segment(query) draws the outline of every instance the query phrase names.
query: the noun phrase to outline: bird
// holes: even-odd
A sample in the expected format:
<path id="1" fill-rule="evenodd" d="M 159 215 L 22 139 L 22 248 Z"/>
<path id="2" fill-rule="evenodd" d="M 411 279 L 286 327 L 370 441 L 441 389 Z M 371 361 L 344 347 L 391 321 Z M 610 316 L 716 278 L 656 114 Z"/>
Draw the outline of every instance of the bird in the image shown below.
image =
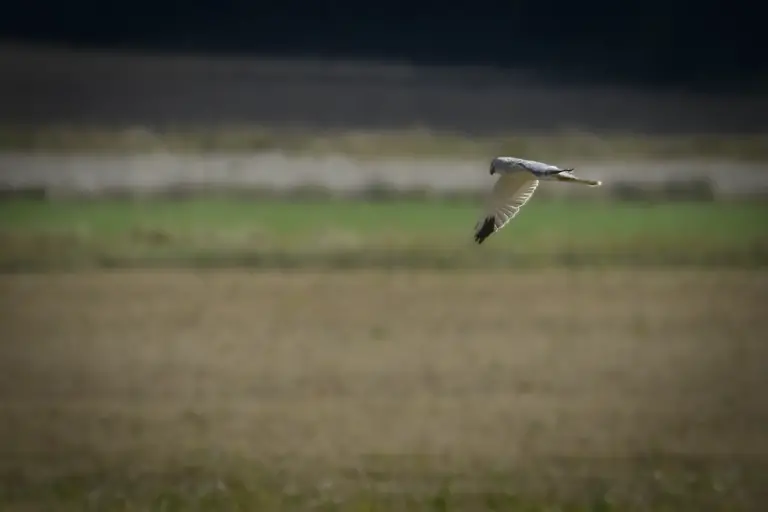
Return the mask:
<path id="1" fill-rule="evenodd" d="M 490 164 L 490 175 L 500 174 L 491 192 L 481 218 L 476 224 L 474 237 L 476 244 L 481 244 L 491 235 L 503 228 L 515 217 L 536 191 L 540 181 L 556 181 L 586 185 L 592 187 L 602 186 L 602 181 L 583 179 L 573 175 L 574 168 L 564 168 L 542 162 L 509 156 L 498 156 L 493 158 Z"/>

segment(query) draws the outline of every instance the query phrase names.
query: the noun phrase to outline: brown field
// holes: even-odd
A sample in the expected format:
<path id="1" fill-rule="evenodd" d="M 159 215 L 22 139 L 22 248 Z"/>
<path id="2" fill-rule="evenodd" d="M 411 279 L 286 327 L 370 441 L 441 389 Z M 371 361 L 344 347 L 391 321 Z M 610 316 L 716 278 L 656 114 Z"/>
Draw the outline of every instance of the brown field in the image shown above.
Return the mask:
<path id="1" fill-rule="evenodd" d="M 585 482 L 599 482 L 605 492 L 641 485 L 641 471 L 651 486 L 694 485 L 666 482 L 664 474 L 683 475 L 681 467 L 707 474 L 702 499 L 728 498 L 730 505 L 754 503 L 768 475 L 768 273 L 761 271 L 541 271 L 482 273 L 379 272 L 293 273 L 148 271 L 0 276 L 0 468 L 7 481 L 37 483 L 71 475 L 98 475 L 106 481 L 127 474 L 177 474 L 194 467 L 199 472 L 249 472 L 265 481 L 316 482 L 324 489 L 352 489 L 358 481 L 414 489 L 450 478 L 456 488 L 522 492 L 585 490 Z"/>

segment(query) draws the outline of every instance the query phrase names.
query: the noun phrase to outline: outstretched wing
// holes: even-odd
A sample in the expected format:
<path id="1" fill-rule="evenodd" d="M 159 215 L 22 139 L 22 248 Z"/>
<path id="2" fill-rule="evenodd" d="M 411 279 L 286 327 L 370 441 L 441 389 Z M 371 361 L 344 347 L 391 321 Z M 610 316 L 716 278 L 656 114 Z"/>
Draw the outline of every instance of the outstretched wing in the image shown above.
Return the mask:
<path id="1" fill-rule="evenodd" d="M 540 182 L 527 172 L 520 172 L 501 175 L 494 186 L 482 219 L 477 224 L 475 230 L 475 240 L 479 245 L 489 236 L 502 228 L 517 215 L 519 211 L 531 197 Z"/>

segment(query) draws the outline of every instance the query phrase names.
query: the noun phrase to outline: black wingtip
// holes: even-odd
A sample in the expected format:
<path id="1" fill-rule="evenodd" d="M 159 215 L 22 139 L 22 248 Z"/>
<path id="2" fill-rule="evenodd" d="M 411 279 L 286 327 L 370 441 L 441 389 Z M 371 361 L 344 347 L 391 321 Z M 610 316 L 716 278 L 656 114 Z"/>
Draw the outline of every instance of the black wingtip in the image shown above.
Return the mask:
<path id="1" fill-rule="evenodd" d="M 482 224 L 476 232 L 474 238 L 477 244 L 482 244 L 485 239 L 489 236 L 494 233 L 495 229 L 495 221 L 494 217 L 490 216 L 484 219 Z"/>

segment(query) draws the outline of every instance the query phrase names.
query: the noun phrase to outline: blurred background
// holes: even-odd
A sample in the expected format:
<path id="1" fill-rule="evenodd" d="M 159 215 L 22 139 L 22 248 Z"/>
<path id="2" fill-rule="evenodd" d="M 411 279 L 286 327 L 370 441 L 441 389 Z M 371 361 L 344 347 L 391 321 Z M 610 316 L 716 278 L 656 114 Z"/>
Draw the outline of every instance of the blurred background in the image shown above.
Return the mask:
<path id="1" fill-rule="evenodd" d="M 402 4 L 232 2 L 193 1 L 181 5 L 139 1 L 117 6 L 84 2 L 15 5 L 0 20 L 0 502 L 4 510 L 160 509 L 191 510 L 540 510 L 569 506 L 594 509 L 758 510 L 768 482 L 767 344 L 768 264 L 768 75 L 754 12 L 725 12 L 717 2 L 617 4 L 532 3 Z M 472 233 L 494 181 L 487 166 L 496 155 L 511 155 L 575 168 L 579 176 L 605 182 L 599 189 L 545 182 L 511 224 L 478 247 Z"/>

